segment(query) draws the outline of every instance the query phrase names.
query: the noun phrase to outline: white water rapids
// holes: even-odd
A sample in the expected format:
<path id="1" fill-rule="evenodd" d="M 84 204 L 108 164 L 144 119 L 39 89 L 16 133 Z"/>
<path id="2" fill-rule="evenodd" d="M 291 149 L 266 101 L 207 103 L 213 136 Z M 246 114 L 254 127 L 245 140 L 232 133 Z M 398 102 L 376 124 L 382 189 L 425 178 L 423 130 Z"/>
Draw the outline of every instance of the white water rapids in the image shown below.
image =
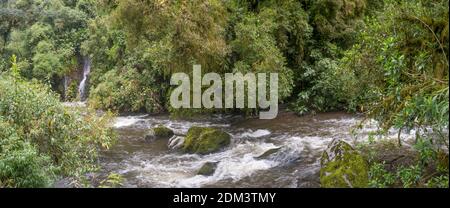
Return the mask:
<path id="1" fill-rule="evenodd" d="M 114 172 L 122 174 L 126 180 L 124 184 L 127 187 L 318 187 L 318 174 L 320 167 L 319 159 L 322 152 L 334 138 L 340 138 L 354 144 L 355 139 L 366 140 L 369 132 L 377 130 L 376 126 L 373 122 L 365 123 L 359 133 L 354 135 L 350 133 L 353 127 L 361 121 L 358 117 L 342 113 L 331 113 L 314 116 L 298 117 L 290 114 L 280 115 L 278 119 L 266 121 L 255 119 L 234 121 L 230 119 L 221 117 L 207 121 L 200 122 L 184 121 L 174 121 L 164 116 L 149 116 L 145 115 L 118 117 L 114 125 L 120 136 L 118 144 L 111 150 L 102 154 L 101 164 L 106 172 Z M 207 155 L 186 154 L 168 149 L 168 140 L 145 141 L 144 137 L 149 128 L 158 125 L 163 125 L 172 129 L 179 134 L 185 134 L 191 126 L 213 126 L 222 129 L 233 136 L 231 145 L 220 152 Z M 215 173 L 211 176 L 203 176 L 195 174 L 205 162 L 219 162 Z M 275 153 L 263 159 L 256 158 L 269 150 L 280 148 Z M 413 132 L 402 137 L 413 137 Z M 393 131 L 389 133 L 394 137 L 398 134 Z"/>

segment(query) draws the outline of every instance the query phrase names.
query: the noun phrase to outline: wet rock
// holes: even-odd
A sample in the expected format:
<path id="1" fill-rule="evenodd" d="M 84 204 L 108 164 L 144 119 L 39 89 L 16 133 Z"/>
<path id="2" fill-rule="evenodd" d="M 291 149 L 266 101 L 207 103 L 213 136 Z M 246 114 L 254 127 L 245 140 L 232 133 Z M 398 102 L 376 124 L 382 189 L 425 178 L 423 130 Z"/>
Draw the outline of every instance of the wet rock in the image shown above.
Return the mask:
<path id="1" fill-rule="evenodd" d="M 169 141 L 168 144 L 168 148 L 174 150 L 179 149 L 183 147 L 183 142 L 184 144 L 185 137 L 181 136 L 175 136 L 177 135 L 173 136 Z"/>
<path id="2" fill-rule="evenodd" d="M 259 160 L 270 158 L 268 157 L 278 152 L 282 147 L 276 147 L 278 148 L 273 148 L 268 150 L 259 156 L 255 157 L 255 159 L 261 159 Z"/>
<path id="3" fill-rule="evenodd" d="M 168 139 L 174 136 L 174 132 L 170 129 L 166 127 L 162 126 L 157 126 L 159 127 L 152 128 L 145 137 L 146 140 L 164 139 Z"/>
<path id="4" fill-rule="evenodd" d="M 207 154 L 219 151 L 221 149 L 226 146 L 230 144 L 231 136 L 227 133 L 223 131 L 219 130 L 215 128 L 195 127 L 191 127 L 188 132 L 183 145 L 183 150 L 187 153 Z"/>
<path id="5" fill-rule="evenodd" d="M 335 139 L 329 144 L 328 149 L 324 151 L 322 155 L 321 162 L 320 179 L 321 187 L 328 188 L 362 188 L 368 186 L 368 164 L 364 159 L 359 152 L 352 148 L 353 147 L 344 141 Z"/>
<path id="6" fill-rule="evenodd" d="M 217 166 L 219 162 L 207 162 L 198 170 L 197 175 L 209 176 L 213 175 L 215 171 L 217 168 Z"/>

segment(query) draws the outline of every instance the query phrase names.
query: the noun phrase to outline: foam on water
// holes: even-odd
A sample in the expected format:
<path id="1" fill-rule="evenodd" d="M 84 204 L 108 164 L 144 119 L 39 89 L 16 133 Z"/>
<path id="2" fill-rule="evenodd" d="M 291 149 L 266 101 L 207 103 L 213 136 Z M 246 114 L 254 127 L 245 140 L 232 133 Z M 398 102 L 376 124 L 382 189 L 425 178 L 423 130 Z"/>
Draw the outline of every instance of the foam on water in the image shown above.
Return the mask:
<path id="1" fill-rule="evenodd" d="M 137 173 L 137 177 L 143 184 L 147 184 L 152 187 L 199 187 L 217 182 L 222 180 L 229 179 L 235 181 L 242 179 L 244 177 L 252 175 L 255 171 L 268 169 L 277 166 L 279 162 L 267 160 L 261 160 L 255 159 L 255 157 L 276 146 L 270 143 L 257 143 L 245 142 L 236 145 L 222 152 L 203 156 L 192 154 L 187 154 L 171 153 L 157 157 L 146 159 L 144 155 L 132 157 L 129 161 L 122 164 L 126 170 L 121 173 Z M 195 174 L 205 162 L 219 162 L 214 175 L 208 177 Z"/>
<path id="2" fill-rule="evenodd" d="M 192 177 L 184 178 L 180 178 L 173 181 L 176 187 L 200 187 L 204 185 L 210 185 L 222 180 L 229 179 L 235 182 L 245 177 L 250 176 L 257 171 L 262 170 L 266 170 L 276 166 L 277 162 L 266 160 L 256 160 L 252 154 L 246 154 L 242 157 L 238 158 L 235 157 L 224 160 L 219 163 L 215 172 L 213 176 L 206 176 L 196 175 Z M 200 168 L 201 166 L 197 167 Z"/>
<path id="3" fill-rule="evenodd" d="M 241 134 L 241 137 L 245 137 L 256 138 L 263 137 L 271 134 L 272 133 L 268 130 L 264 129 L 259 129 L 255 131 L 249 130 L 249 132 L 244 132 L 246 133 Z"/>
<path id="4" fill-rule="evenodd" d="M 180 187 L 200 187 L 204 185 L 213 184 L 222 180 L 229 179 L 233 181 L 237 181 L 247 176 L 251 176 L 255 171 L 264 170 L 277 166 L 278 162 L 267 160 L 259 160 L 255 159 L 256 156 L 263 153 L 268 150 L 275 147 L 273 144 L 267 143 L 253 143 L 245 142 L 237 145 L 229 150 L 219 153 L 203 156 L 195 165 L 194 171 L 190 177 L 180 178 L 173 180 L 173 186 Z M 207 177 L 205 176 L 195 175 L 197 170 L 205 163 L 212 161 L 219 161 L 215 173 L 211 176 Z"/>
<path id="5" fill-rule="evenodd" d="M 145 115 L 139 116 L 118 117 L 114 125 L 117 128 L 133 128 L 137 127 L 144 131 L 155 125 L 163 125 L 173 129 L 176 133 L 185 134 L 191 126 L 201 126 L 205 127 L 212 126 L 221 128 L 232 135 L 233 139 L 229 147 L 220 152 L 207 155 L 185 154 L 175 150 L 162 151 L 158 154 L 143 147 L 141 151 L 126 153 L 123 160 L 113 165 L 116 172 L 130 175 L 130 186 L 157 187 L 196 187 L 213 186 L 221 182 L 234 183 L 244 180 L 248 180 L 256 175 L 265 175 L 272 170 L 287 171 L 274 176 L 273 181 L 280 180 L 287 182 L 281 187 L 296 187 L 297 179 L 306 176 L 315 174 L 320 167 L 320 154 L 334 138 L 342 139 L 352 144 L 356 140 L 363 141 L 368 139 L 368 132 L 377 130 L 376 121 L 365 121 L 355 136 L 350 133 L 351 129 L 360 123 L 360 118 L 337 118 L 314 121 L 322 128 L 307 134 L 298 133 L 289 129 L 281 132 L 277 132 L 269 127 L 263 127 L 252 129 L 234 128 L 227 123 L 213 122 L 172 121 L 166 117 L 149 117 Z M 207 162 L 218 162 L 216 170 L 212 176 L 197 175 L 197 171 Z M 308 164 L 301 164 L 301 169 L 283 170 L 299 160 L 308 160 Z M 178 145 L 182 138 L 174 137 L 166 144 L 172 147 Z M 277 149 L 274 153 L 263 159 L 256 159 L 268 150 Z M 393 130 L 387 133 L 391 136 L 397 136 L 397 131 Z M 412 134 L 405 132 L 405 138 Z M 303 125 L 295 123 L 294 125 Z"/>
<path id="6" fill-rule="evenodd" d="M 113 126 L 115 128 L 119 128 L 128 127 L 133 125 L 140 121 L 143 121 L 144 119 L 147 115 L 143 115 L 139 116 L 134 116 L 118 117 L 116 118 L 114 123 Z"/>

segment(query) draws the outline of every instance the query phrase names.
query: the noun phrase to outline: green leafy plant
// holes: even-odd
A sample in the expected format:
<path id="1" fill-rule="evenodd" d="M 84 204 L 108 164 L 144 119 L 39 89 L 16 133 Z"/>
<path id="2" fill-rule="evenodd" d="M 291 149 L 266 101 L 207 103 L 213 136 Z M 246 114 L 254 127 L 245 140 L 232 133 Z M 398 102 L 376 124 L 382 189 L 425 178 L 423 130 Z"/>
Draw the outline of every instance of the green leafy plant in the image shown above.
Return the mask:
<path id="1" fill-rule="evenodd" d="M 108 176 L 105 180 L 101 181 L 99 188 L 115 188 L 119 187 L 123 185 L 123 178 L 120 174 L 114 173 L 112 173 L 108 175 Z"/>
<path id="2" fill-rule="evenodd" d="M 393 174 L 385 170 L 385 164 L 383 163 L 376 163 L 372 165 L 371 166 L 369 172 L 369 185 L 370 187 L 379 188 L 386 188 L 392 186 L 396 181 L 396 176 Z"/>
<path id="3" fill-rule="evenodd" d="M 397 176 L 400 180 L 405 188 L 410 188 L 415 186 L 418 184 L 422 177 L 422 170 L 420 166 L 419 165 L 416 165 L 408 167 L 403 167 L 399 168 L 398 173 L 397 171 Z"/>
<path id="4" fill-rule="evenodd" d="M 39 83 L 26 81 L 7 74 L 3 74 L 0 78 L 0 126 L 1 130 L 0 145 L 0 185 L 10 187 L 43 187 L 50 186 L 57 176 L 79 177 L 88 172 L 96 171 L 98 167 L 96 161 L 99 148 L 109 148 L 114 142 L 115 134 L 109 126 L 112 114 L 108 113 L 99 118 L 93 111 L 84 112 L 74 109 L 68 109 L 61 104 L 57 96 L 46 86 Z"/>

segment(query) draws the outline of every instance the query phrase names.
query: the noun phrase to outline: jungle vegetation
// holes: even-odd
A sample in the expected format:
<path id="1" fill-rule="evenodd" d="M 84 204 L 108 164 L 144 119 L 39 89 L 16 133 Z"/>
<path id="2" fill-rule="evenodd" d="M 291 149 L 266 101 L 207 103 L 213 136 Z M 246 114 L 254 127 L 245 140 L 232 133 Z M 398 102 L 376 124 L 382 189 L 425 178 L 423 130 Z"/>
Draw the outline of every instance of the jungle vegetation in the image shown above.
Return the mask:
<path id="1" fill-rule="evenodd" d="M 221 73 L 238 72 L 278 72 L 280 77 L 279 88 L 280 102 L 299 115 L 330 111 L 346 111 L 363 114 L 379 122 L 381 129 L 417 130 L 416 138 L 420 155 L 417 166 L 404 168 L 398 177 L 390 176 L 381 164 L 374 164 L 371 174 L 373 187 L 391 186 L 395 180 L 402 180 L 404 175 L 423 176 L 420 170 L 432 168 L 433 175 L 424 182 L 432 186 L 448 186 L 449 64 L 449 0 L 193 0 L 1 0 L 0 8 L 0 187 L 31 187 L 50 186 L 56 176 L 77 176 L 93 168 L 97 147 L 108 147 L 114 138 L 103 117 L 83 116 L 78 112 L 69 112 L 59 102 L 77 100 L 76 85 L 64 86 L 64 79 L 80 70 L 84 56 L 92 61 L 89 85 L 89 104 L 92 108 L 122 112 L 170 113 L 175 116 L 191 116 L 200 112 L 213 112 L 201 109 L 195 111 L 171 109 L 168 100 L 171 90 L 170 77 L 173 72 L 192 72 L 192 64 L 201 64 L 204 71 Z M 235 109 L 224 112 L 251 115 L 256 113 L 254 109 Z M 441 154 L 447 154 L 446 166 L 433 164 Z M 418 186 L 418 180 L 411 179 L 405 186 Z M 399 134 L 398 145 L 403 145 Z"/>

